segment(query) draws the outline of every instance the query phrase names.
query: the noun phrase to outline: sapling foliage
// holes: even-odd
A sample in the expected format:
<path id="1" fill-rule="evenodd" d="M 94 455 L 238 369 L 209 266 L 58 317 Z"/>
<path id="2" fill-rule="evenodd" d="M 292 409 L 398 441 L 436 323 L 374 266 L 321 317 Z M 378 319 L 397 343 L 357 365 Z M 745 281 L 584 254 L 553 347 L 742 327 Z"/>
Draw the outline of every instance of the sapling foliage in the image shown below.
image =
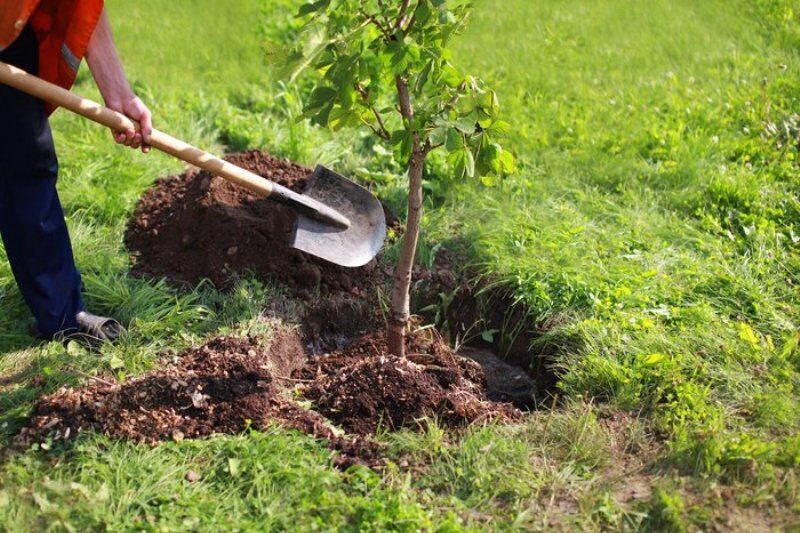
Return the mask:
<path id="1" fill-rule="evenodd" d="M 411 278 L 419 235 L 423 201 L 423 179 L 431 179 L 426 174 L 426 159 L 433 150 L 446 150 L 450 172 L 461 178 L 480 178 L 486 186 L 515 171 L 514 156 L 498 143 L 510 127 L 499 118 L 500 107 L 497 94 L 476 77 L 463 74 L 451 63 L 450 41 L 464 29 L 471 7 L 469 0 L 312 0 L 301 6 L 298 16 L 308 18 L 305 35 L 314 36 L 305 42 L 299 64 L 320 73 L 319 81 L 311 93 L 304 111 L 313 122 L 338 130 L 349 127 L 368 127 L 378 140 L 393 147 L 396 158 L 408 168 L 408 207 L 405 233 L 395 271 L 388 328 L 389 349 L 394 355 L 405 356 L 405 337 L 408 327 Z"/>

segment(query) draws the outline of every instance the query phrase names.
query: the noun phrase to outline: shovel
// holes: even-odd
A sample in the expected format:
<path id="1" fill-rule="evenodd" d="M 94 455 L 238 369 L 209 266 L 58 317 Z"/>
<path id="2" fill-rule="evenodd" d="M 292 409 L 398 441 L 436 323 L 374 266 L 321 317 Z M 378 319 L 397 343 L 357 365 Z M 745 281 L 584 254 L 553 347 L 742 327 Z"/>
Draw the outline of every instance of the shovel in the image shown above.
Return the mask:
<path id="1" fill-rule="evenodd" d="M 160 131 L 153 128 L 150 145 L 157 149 L 245 188 L 262 197 L 269 198 L 289 206 L 297 211 L 298 218 L 290 243 L 292 247 L 341 266 L 356 267 L 364 265 L 374 258 L 382 246 L 386 235 L 385 217 L 381 203 L 367 189 L 320 165 L 309 180 L 304 194 L 299 194 Z M 39 78 L 11 65 L 0 62 L 0 82 L 55 105 L 69 110 L 116 131 L 123 131 L 140 128 L 130 118 Z"/>

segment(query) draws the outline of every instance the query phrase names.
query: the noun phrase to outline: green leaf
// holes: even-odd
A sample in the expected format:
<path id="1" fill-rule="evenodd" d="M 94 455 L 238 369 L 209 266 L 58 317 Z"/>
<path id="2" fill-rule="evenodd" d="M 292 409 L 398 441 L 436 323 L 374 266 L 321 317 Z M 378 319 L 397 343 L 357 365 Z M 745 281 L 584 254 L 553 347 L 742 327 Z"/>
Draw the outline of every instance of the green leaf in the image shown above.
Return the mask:
<path id="1" fill-rule="evenodd" d="M 112 370 L 117 370 L 123 368 L 125 365 L 123 360 L 116 355 L 113 355 L 109 360 L 108 362 L 109 366 Z"/>
<path id="2" fill-rule="evenodd" d="M 327 126 L 329 122 L 329 118 L 331 111 L 333 108 L 333 104 L 331 103 L 324 107 L 317 113 L 311 117 L 312 123 L 322 126 Z"/>
<path id="3" fill-rule="evenodd" d="M 782 358 L 787 359 L 795 352 L 800 344 L 800 331 L 791 335 L 789 339 L 786 341 L 781 350 L 781 354 Z"/>
<path id="4" fill-rule="evenodd" d="M 445 63 L 442 67 L 440 73 L 442 81 L 449 86 L 453 88 L 457 88 L 461 84 L 463 80 L 463 76 L 451 65 L 449 63 Z"/>
<path id="5" fill-rule="evenodd" d="M 311 92 L 307 103 L 304 108 L 304 112 L 307 112 L 317 110 L 331 103 L 335 98 L 337 93 L 333 88 L 325 86 L 317 87 Z"/>
<path id="6" fill-rule="evenodd" d="M 474 111 L 468 115 L 464 116 L 460 116 L 455 120 L 453 121 L 453 125 L 459 130 L 467 135 L 471 135 L 475 133 L 478 120 L 477 112 Z"/>
<path id="7" fill-rule="evenodd" d="M 468 177 L 474 177 L 475 173 L 475 161 L 474 156 L 471 150 L 467 147 L 465 147 L 465 172 Z"/>
<path id="8" fill-rule="evenodd" d="M 500 136 L 504 136 L 510 134 L 511 130 L 511 125 L 507 122 L 500 120 L 493 122 L 490 127 L 489 130 L 493 133 Z"/>
<path id="9" fill-rule="evenodd" d="M 662 362 L 667 359 L 667 355 L 662 353 L 654 353 L 646 356 L 643 361 L 645 365 L 650 366 L 656 365 Z"/>
<path id="10" fill-rule="evenodd" d="M 239 464 L 240 466 L 240 460 L 232 458 L 228 458 L 228 470 L 232 477 L 238 477 L 240 473 Z"/>
<path id="11" fill-rule="evenodd" d="M 492 118 L 487 116 L 483 111 L 479 111 L 479 119 L 478 124 L 482 130 L 487 130 L 491 126 L 493 122 Z"/>
<path id="12" fill-rule="evenodd" d="M 298 17 L 302 17 L 309 14 L 314 13 L 328 6 L 331 0 L 318 0 L 313 2 L 307 3 L 300 7 L 296 16 Z"/>
<path id="13" fill-rule="evenodd" d="M 318 25 L 306 29 L 306 46 L 299 54 L 289 60 L 284 70 L 289 73 L 289 81 L 294 82 L 298 76 L 323 55 L 326 49 L 332 41 L 329 38 L 325 27 Z"/>
<path id="14" fill-rule="evenodd" d="M 448 156 L 448 162 L 451 166 L 456 176 L 460 178 L 464 177 L 466 170 L 466 150 L 459 150 L 461 151 L 454 152 Z"/>
<path id="15" fill-rule="evenodd" d="M 433 69 L 434 61 L 429 61 L 419 74 L 417 78 L 414 86 L 414 90 L 417 94 L 421 93 L 427 83 L 431 73 Z"/>
<path id="16" fill-rule="evenodd" d="M 75 356 L 79 356 L 85 353 L 84 348 L 77 341 L 71 340 L 67 343 L 66 350 L 68 355 Z"/>
<path id="17" fill-rule="evenodd" d="M 481 335 L 482 340 L 489 343 L 493 343 L 494 341 L 494 335 L 500 331 L 501 330 L 495 329 L 491 329 L 489 330 L 485 330 Z"/>
<path id="18" fill-rule="evenodd" d="M 458 130 L 454 129 L 448 129 L 446 133 L 445 147 L 448 152 L 453 152 L 464 149 L 464 141 L 463 136 Z"/>
<path id="19" fill-rule="evenodd" d="M 481 148 L 479 155 L 479 167 L 483 173 L 501 174 L 500 152 L 503 150 L 498 144 L 494 143 Z"/>
<path id="20" fill-rule="evenodd" d="M 487 91 L 480 96 L 480 105 L 483 110 L 491 117 L 495 117 L 499 111 L 499 100 L 495 91 Z"/>
<path id="21" fill-rule="evenodd" d="M 335 106 L 331 111 L 328 120 L 328 124 L 335 132 L 346 126 L 353 125 L 354 119 L 357 115 L 354 114 L 349 110 L 340 106 Z"/>
<path id="22" fill-rule="evenodd" d="M 430 131 L 428 139 L 432 145 L 440 145 L 446 143 L 447 137 L 449 130 L 445 127 L 439 126 Z"/>
<path id="23" fill-rule="evenodd" d="M 476 110 L 477 103 L 474 97 L 470 95 L 466 95 L 458 99 L 456 105 L 456 109 L 460 115 L 468 115 L 472 113 Z"/>
<path id="24" fill-rule="evenodd" d="M 502 151 L 499 156 L 500 160 L 501 169 L 500 170 L 502 174 L 509 175 L 516 173 L 516 168 L 515 157 L 511 152 L 507 151 Z"/>
<path id="25" fill-rule="evenodd" d="M 760 347 L 760 339 L 753 329 L 748 324 L 744 322 L 739 322 L 739 337 L 743 340 L 750 344 L 752 348 L 756 349 Z"/>
<path id="26" fill-rule="evenodd" d="M 416 10 L 416 15 L 418 27 L 425 26 L 430 19 L 432 12 L 427 2 L 420 2 Z"/>
<path id="27" fill-rule="evenodd" d="M 405 161 L 411 156 L 412 142 L 411 134 L 406 130 L 398 130 L 392 133 L 391 141 L 390 141 L 395 148 L 395 156 L 398 160 Z"/>

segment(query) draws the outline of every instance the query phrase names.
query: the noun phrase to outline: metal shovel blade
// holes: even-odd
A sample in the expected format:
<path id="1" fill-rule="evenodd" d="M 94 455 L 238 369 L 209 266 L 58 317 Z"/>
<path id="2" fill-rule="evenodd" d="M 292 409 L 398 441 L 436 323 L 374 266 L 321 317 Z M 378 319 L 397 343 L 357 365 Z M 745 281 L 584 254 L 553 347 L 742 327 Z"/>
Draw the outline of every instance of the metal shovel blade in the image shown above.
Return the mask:
<path id="1" fill-rule="evenodd" d="M 386 226 L 383 208 L 378 199 L 366 189 L 319 164 L 314 172 L 303 195 L 314 199 L 338 212 L 350 221 L 350 227 L 345 229 L 299 214 L 291 244 L 294 248 L 339 265 L 347 267 L 357 267 L 365 265 L 375 257 L 382 247 L 386 236 Z"/>

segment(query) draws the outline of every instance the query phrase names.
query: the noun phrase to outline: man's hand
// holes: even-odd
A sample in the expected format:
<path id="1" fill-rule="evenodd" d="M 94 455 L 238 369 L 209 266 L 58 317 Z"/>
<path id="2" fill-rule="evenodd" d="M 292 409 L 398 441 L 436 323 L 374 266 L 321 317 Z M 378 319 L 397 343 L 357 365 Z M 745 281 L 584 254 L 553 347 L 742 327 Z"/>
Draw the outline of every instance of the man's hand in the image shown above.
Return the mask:
<path id="1" fill-rule="evenodd" d="M 138 97 L 127 97 L 120 102 L 110 101 L 107 100 L 108 107 L 125 115 L 140 124 L 140 131 L 129 130 L 124 132 L 112 132 L 116 142 L 135 149 L 141 148 L 144 153 L 150 152 L 150 135 L 152 131 L 152 116 L 150 111 Z"/>
<path id="2" fill-rule="evenodd" d="M 112 109 L 125 115 L 140 124 L 140 133 L 133 130 L 121 132 L 117 131 L 112 132 L 116 142 L 137 149 L 141 148 L 146 153 L 150 151 L 150 135 L 152 131 L 152 120 L 150 111 L 133 92 L 127 79 L 116 51 L 107 14 L 104 10 L 89 44 L 87 52 L 87 62 L 94 78 L 107 106 Z"/>

